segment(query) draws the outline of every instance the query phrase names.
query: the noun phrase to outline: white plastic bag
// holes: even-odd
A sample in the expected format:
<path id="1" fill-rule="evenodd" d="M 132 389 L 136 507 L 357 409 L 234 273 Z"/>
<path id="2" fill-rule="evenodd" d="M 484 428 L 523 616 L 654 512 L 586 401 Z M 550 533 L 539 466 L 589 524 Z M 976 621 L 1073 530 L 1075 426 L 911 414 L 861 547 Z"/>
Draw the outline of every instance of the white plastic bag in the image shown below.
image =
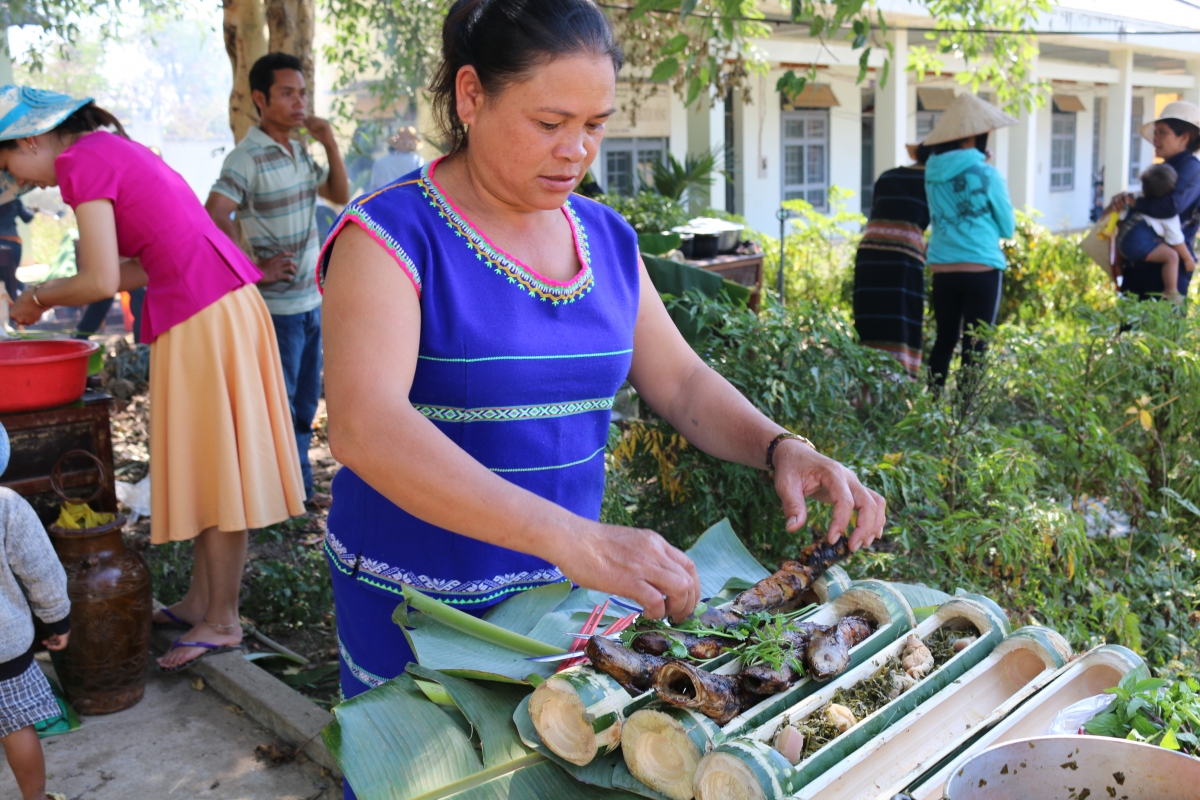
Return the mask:
<path id="1" fill-rule="evenodd" d="M 116 480 L 115 487 L 118 501 L 132 512 L 129 520 L 130 524 L 136 523 L 140 517 L 149 517 L 151 512 L 150 499 L 150 476 L 146 475 L 143 479 L 135 484 Z"/>
<path id="2" fill-rule="evenodd" d="M 1061 710 L 1055 717 L 1046 735 L 1074 735 L 1082 733 L 1082 729 L 1085 724 L 1108 708 L 1116 698 L 1111 694 L 1102 694 L 1083 699 Z"/>

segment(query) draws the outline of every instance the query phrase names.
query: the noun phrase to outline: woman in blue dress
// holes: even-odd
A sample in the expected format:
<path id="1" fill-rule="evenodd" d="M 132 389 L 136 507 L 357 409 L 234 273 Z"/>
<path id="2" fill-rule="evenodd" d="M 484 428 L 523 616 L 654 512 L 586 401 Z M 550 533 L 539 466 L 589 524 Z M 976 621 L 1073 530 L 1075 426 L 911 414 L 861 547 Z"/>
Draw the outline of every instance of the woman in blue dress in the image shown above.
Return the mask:
<path id="1" fill-rule="evenodd" d="M 325 547 L 334 583 L 344 696 L 351 697 L 403 672 L 413 655 L 391 618 L 405 584 L 474 614 L 529 588 L 565 580 L 640 602 L 649 616 L 684 618 L 698 602 L 699 582 L 690 559 L 653 532 L 598 523 L 604 484 L 604 454 L 613 396 L 627 376 L 644 400 L 705 452 L 764 469 L 770 457 L 791 532 L 806 522 L 806 496 L 834 503 L 831 541 L 845 531 L 856 511 L 853 549 L 873 542 L 883 528 L 885 503 L 845 468 L 765 418 L 681 339 L 640 263 L 635 234 L 616 212 L 571 192 L 594 160 L 614 105 L 615 76 L 622 58 L 604 16 L 590 0 L 458 0 L 443 25 L 443 63 L 433 84 L 434 102 L 451 146 L 447 156 L 349 205 L 335 225 L 321 256 L 330 447 L 344 467 L 335 479 Z"/>

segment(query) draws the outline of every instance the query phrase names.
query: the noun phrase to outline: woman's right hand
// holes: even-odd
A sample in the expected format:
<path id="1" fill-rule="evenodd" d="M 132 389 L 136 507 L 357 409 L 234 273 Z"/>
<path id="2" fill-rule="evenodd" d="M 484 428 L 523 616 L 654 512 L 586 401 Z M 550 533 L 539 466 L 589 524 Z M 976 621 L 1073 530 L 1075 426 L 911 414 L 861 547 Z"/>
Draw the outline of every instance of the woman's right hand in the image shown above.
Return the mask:
<path id="1" fill-rule="evenodd" d="M 1105 211 L 1113 211 L 1120 213 L 1133 205 L 1136 200 L 1136 196 L 1131 193 L 1119 193 L 1113 197 Z"/>
<path id="2" fill-rule="evenodd" d="M 571 581 L 583 587 L 630 599 L 640 604 L 646 617 L 657 619 L 665 616 L 677 622 L 690 616 L 700 599 L 700 582 L 695 566 L 689 557 L 654 531 L 589 522 L 582 535 L 569 533 L 562 544 L 562 553 L 551 559 Z"/>

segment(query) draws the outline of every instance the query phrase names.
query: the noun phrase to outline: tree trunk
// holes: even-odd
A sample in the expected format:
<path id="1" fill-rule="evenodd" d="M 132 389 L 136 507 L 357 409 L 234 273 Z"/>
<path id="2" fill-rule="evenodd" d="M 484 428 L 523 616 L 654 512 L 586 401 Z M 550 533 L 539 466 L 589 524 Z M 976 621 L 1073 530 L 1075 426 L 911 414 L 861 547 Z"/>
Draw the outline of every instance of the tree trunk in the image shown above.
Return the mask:
<path id="1" fill-rule="evenodd" d="M 266 7 L 266 18 L 269 31 L 269 52 L 284 52 L 298 57 L 302 63 L 302 69 L 308 92 L 310 113 L 315 100 L 313 45 L 314 17 L 313 0 L 264 0 Z"/>
<path id="2" fill-rule="evenodd" d="M 236 142 L 240 142 L 250 128 L 259 123 L 259 115 L 252 99 L 249 84 L 249 72 L 254 63 L 268 52 L 265 30 L 265 10 L 262 0 L 222 0 L 223 12 L 223 27 L 226 50 L 231 62 L 234 82 L 230 97 L 230 126 Z"/>

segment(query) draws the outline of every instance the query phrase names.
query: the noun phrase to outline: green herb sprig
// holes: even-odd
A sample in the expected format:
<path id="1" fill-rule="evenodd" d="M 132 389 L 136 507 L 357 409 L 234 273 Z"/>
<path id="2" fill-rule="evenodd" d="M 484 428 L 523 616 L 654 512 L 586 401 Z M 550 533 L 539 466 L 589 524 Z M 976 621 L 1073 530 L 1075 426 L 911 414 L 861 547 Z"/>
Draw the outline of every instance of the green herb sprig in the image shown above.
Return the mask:
<path id="1" fill-rule="evenodd" d="M 1117 686 L 1104 691 L 1115 696 L 1113 702 L 1106 711 L 1098 715 L 1084 725 L 1085 732 L 1089 734 L 1145 742 L 1190 755 L 1200 754 L 1200 683 L 1190 677 L 1174 681 L 1156 678 L 1138 680 L 1133 673 L 1128 673 Z"/>

